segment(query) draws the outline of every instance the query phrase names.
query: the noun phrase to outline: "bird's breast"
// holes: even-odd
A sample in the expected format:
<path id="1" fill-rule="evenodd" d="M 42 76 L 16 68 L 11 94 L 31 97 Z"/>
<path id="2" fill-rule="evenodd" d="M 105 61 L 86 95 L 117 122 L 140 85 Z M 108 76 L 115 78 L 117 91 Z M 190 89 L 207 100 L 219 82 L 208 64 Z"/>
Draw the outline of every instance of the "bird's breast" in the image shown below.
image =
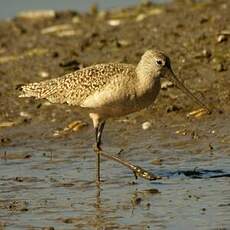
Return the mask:
<path id="1" fill-rule="evenodd" d="M 112 84 L 101 91 L 97 92 L 90 96 L 83 102 L 81 106 L 89 108 L 96 112 L 106 119 L 106 118 L 110 117 L 114 117 L 126 115 L 140 110 L 152 104 L 160 90 L 160 84 L 157 83 L 153 86 L 148 88 L 140 92 L 137 88 L 134 82 L 122 82 L 126 84 Z"/>

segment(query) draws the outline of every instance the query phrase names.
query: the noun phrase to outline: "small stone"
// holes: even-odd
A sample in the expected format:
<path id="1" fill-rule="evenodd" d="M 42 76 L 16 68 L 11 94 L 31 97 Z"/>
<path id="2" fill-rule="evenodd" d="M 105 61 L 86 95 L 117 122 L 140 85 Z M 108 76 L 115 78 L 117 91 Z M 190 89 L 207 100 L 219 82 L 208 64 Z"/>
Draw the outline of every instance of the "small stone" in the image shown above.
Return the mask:
<path id="1" fill-rule="evenodd" d="M 139 22 L 145 19 L 146 18 L 146 14 L 142 14 L 144 13 L 140 14 L 136 17 L 136 21 Z"/>
<path id="2" fill-rule="evenodd" d="M 48 106 L 52 105 L 51 102 L 47 101 L 45 101 L 45 103 L 44 101 L 42 105 L 44 106 Z"/>
<path id="3" fill-rule="evenodd" d="M 227 35 L 223 34 L 220 34 L 217 38 L 217 42 L 220 43 L 225 42 L 223 41 L 227 41 Z"/>
<path id="4" fill-rule="evenodd" d="M 208 58 L 212 57 L 210 56 L 212 55 L 210 50 L 204 49 L 202 51 L 203 57 Z"/>
<path id="5" fill-rule="evenodd" d="M 22 117 L 29 118 L 31 118 L 31 115 L 29 113 L 22 111 L 21 111 L 19 115 Z"/>
<path id="6" fill-rule="evenodd" d="M 45 71 L 40 71 L 39 74 L 40 77 L 45 78 L 49 77 L 49 73 Z"/>
<path id="7" fill-rule="evenodd" d="M 142 123 L 142 129 L 145 130 L 149 129 L 152 125 L 149 121 L 145 121 L 147 122 Z"/>
<path id="8" fill-rule="evenodd" d="M 81 21 L 79 16 L 74 16 L 72 19 L 72 23 L 77 23 L 75 24 L 80 23 L 80 21 Z"/>
<path id="9" fill-rule="evenodd" d="M 130 41 L 126 40 L 118 40 L 117 42 L 117 46 L 122 47 L 126 47 L 130 45 L 131 44 Z"/>
<path id="10" fill-rule="evenodd" d="M 108 25 L 113 26 L 115 27 L 120 25 L 121 24 L 121 20 L 117 19 L 112 19 L 114 20 L 109 20 L 107 21 Z"/>
<path id="11" fill-rule="evenodd" d="M 214 68 L 217 72 L 221 72 L 225 70 L 223 63 L 219 63 L 215 65 Z"/>
<path id="12" fill-rule="evenodd" d="M 169 107 L 168 105 L 166 112 L 167 110 L 167 113 L 179 111 L 179 110 L 182 108 L 176 105 L 170 105 Z"/>
<path id="13" fill-rule="evenodd" d="M 174 85 L 173 82 L 169 81 L 165 80 L 167 81 L 163 81 L 161 84 L 161 89 L 166 90 L 168 88 L 173 86 Z"/>

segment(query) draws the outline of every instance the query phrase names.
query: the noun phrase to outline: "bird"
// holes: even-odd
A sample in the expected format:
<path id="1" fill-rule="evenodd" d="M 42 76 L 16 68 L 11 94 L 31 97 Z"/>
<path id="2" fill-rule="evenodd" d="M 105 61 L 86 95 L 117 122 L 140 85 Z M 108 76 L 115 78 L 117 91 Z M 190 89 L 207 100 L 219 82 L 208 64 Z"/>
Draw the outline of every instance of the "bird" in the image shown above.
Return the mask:
<path id="1" fill-rule="evenodd" d="M 161 50 L 150 49 L 145 51 L 137 65 L 122 63 L 111 63 L 97 64 L 77 70 L 60 77 L 33 83 L 26 84 L 21 86 L 21 93 L 18 97 L 33 97 L 37 99 L 46 99 L 52 103 L 68 104 L 68 105 L 81 107 L 89 112 L 89 116 L 92 120 L 95 131 L 95 140 L 96 138 L 95 150 L 97 154 L 96 165 L 97 170 L 96 177 L 96 183 L 100 184 L 101 179 L 100 172 L 100 156 L 102 152 L 102 135 L 105 123 L 108 119 L 127 115 L 141 110 L 153 104 L 161 89 L 161 80 L 166 78 L 173 82 L 180 89 L 202 107 L 210 113 L 210 109 L 190 91 L 184 85 L 177 77 L 172 70 L 170 58 Z"/>

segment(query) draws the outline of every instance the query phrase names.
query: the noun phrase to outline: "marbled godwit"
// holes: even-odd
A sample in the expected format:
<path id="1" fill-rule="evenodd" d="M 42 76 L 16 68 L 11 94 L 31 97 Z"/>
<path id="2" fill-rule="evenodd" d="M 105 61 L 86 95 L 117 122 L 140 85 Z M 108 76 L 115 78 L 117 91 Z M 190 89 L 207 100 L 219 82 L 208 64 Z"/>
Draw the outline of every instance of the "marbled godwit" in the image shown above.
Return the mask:
<path id="1" fill-rule="evenodd" d="M 21 97 L 27 97 L 44 98 L 53 103 L 66 103 L 70 105 L 83 107 L 90 110 L 89 116 L 91 117 L 95 129 L 96 137 L 97 167 L 97 183 L 100 183 L 100 155 L 103 154 L 101 147 L 101 138 L 105 123 L 108 118 L 126 115 L 138 111 L 151 105 L 159 93 L 161 86 L 161 78 L 168 77 L 185 93 L 193 99 L 197 103 L 208 111 L 210 110 L 180 82 L 171 69 L 170 60 L 163 52 L 155 50 L 147 50 L 143 55 L 137 66 L 129 64 L 115 63 L 103 64 L 99 64 L 88 67 L 60 77 L 36 83 L 31 83 L 21 87 L 22 91 Z M 136 173 L 142 173 L 144 177 L 151 179 L 151 175 L 147 173 L 140 168 L 130 168 Z M 153 176 L 152 179 L 159 178 Z"/>

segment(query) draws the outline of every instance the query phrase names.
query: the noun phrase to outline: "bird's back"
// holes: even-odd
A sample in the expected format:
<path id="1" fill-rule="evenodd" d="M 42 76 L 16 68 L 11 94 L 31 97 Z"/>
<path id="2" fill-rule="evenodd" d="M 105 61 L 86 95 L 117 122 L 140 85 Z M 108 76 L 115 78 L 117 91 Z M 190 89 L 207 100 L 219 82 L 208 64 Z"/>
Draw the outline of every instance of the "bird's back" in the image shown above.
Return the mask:
<path id="1" fill-rule="evenodd" d="M 88 67 L 65 75 L 61 77 L 35 83 L 28 84 L 21 87 L 22 91 L 21 97 L 27 97 L 44 98 L 48 99 L 51 103 L 67 103 L 71 105 L 79 105 L 89 96 L 93 94 L 98 91 L 99 93 L 105 87 L 112 81 L 118 77 L 124 77 L 128 76 L 130 77 L 135 76 L 135 66 L 127 64 L 117 63 L 111 63 L 109 64 L 99 64 Z"/>

